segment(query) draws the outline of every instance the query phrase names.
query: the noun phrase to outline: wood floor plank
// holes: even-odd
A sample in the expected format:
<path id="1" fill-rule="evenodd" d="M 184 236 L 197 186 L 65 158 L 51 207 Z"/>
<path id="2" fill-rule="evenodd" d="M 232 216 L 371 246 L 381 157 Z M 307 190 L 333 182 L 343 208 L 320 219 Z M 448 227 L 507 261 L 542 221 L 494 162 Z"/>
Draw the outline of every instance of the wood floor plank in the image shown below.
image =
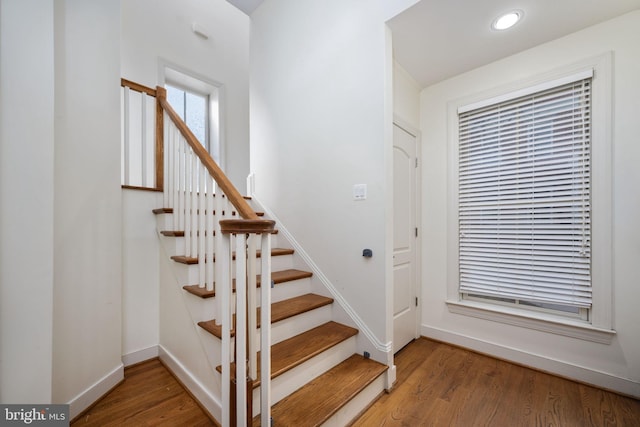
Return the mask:
<path id="1" fill-rule="evenodd" d="M 396 355 L 397 377 L 401 378 L 391 392 L 384 395 L 351 424 L 356 427 L 401 426 L 552 426 L 556 427 L 575 426 L 625 426 L 640 427 L 640 401 L 496 359 L 442 343 L 420 338 Z"/>
<path id="2" fill-rule="evenodd" d="M 170 426 L 184 425 L 197 426 L 212 426 L 216 425 L 205 413 L 158 359 L 154 359 L 125 369 L 125 378 L 122 383 L 71 423 L 71 427 L 84 426 L 140 426 L 147 425 Z"/>
<path id="3" fill-rule="evenodd" d="M 351 425 L 360 427 L 397 426 L 533 426 L 597 426 L 640 427 L 640 401 L 482 355 L 445 344 L 421 338 L 412 343 L 395 356 L 398 380 L 393 390 L 379 399 Z M 138 426 L 142 425 L 187 426 L 202 426 L 215 425 L 157 359 L 125 369 L 125 381 L 71 424 L 73 426 Z M 468 367 L 466 376 L 455 376 L 461 364 Z"/>

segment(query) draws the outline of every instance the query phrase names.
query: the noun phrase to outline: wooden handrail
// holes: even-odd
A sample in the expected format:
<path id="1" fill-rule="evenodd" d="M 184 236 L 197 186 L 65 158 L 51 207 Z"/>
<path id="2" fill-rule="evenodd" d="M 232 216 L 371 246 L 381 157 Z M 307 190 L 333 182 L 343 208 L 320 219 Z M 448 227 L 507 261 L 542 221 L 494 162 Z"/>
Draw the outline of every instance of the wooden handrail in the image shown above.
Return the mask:
<path id="1" fill-rule="evenodd" d="M 166 113 L 183 136 L 193 151 L 207 169 L 218 185 L 243 219 L 258 220 L 259 218 L 254 211 L 216 163 L 204 147 L 197 139 L 184 122 L 173 109 L 166 98 L 166 89 L 159 86 L 155 90 L 157 99 Z"/>
<path id="2" fill-rule="evenodd" d="M 156 97 L 156 90 L 123 78 L 121 78 L 121 86 L 124 87 L 128 87 L 133 90 L 138 92 L 145 93 L 150 96 L 155 97 Z"/>

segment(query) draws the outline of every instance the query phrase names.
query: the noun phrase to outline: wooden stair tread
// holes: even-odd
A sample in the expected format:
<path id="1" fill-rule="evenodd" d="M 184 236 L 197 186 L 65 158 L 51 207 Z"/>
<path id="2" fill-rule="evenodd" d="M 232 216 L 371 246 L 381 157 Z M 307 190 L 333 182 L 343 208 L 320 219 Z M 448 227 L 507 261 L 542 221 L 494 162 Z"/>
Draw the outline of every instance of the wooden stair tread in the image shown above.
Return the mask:
<path id="1" fill-rule="evenodd" d="M 174 230 L 164 230 L 160 232 L 163 236 L 172 237 L 184 237 L 184 231 Z"/>
<path id="2" fill-rule="evenodd" d="M 298 366 L 323 352 L 357 334 L 358 330 L 354 328 L 332 321 L 326 323 L 271 346 L 271 377 L 272 379 Z M 260 366 L 258 355 L 258 378 L 253 383 L 254 388 L 259 386 Z M 235 364 L 231 363 L 231 379 L 235 378 Z M 220 372 L 221 366 L 215 368 Z"/>
<path id="3" fill-rule="evenodd" d="M 316 378 L 292 394 L 286 397 L 272 407 L 273 426 L 302 426 L 309 427 L 320 426 L 367 386 L 387 370 L 387 366 L 355 354 L 322 375 Z M 253 421 L 253 427 L 260 426 L 260 419 L 258 415 Z"/>
<path id="4" fill-rule="evenodd" d="M 153 213 L 157 215 L 158 214 L 172 214 L 173 212 L 173 208 L 157 208 L 152 210 Z M 264 212 L 256 212 L 254 213 L 258 216 L 264 216 Z M 232 209 L 232 216 L 233 216 L 237 215 L 236 211 Z M 223 213 L 224 215 L 224 210 Z"/>
<path id="5" fill-rule="evenodd" d="M 162 230 L 164 231 L 160 231 L 160 234 L 167 237 L 184 237 L 185 233 L 183 230 Z M 278 234 L 278 230 L 275 228 L 271 234 Z M 215 230 L 214 232 L 214 237 L 215 235 Z"/>
<path id="6" fill-rule="evenodd" d="M 271 323 L 275 323 L 289 318 L 333 303 L 334 299 L 314 294 L 306 294 L 271 304 Z M 221 325 L 217 324 L 215 320 L 200 322 L 197 324 L 216 337 L 221 339 L 222 333 Z M 258 306 L 257 311 L 257 319 L 258 327 L 260 327 L 260 309 Z M 232 328 L 231 336 L 235 336 L 235 330 Z M 235 314 L 232 322 L 235 326 Z"/>
<path id="7" fill-rule="evenodd" d="M 176 262 L 189 265 L 193 265 L 198 264 L 198 258 L 194 257 L 188 257 L 179 255 L 175 255 L 170 258 Z M 271 256 L 277 256 L 290 255 L 294 253 L 294 249 L 276 248 L 272 248 L 271 252 Z M 257 249 L 257 257 L 261 257 L 261 251 Z M 235 259 L 235 252 L 233 255 L 233 259 Z M 215 255 L 214 257 L 214 263 L 215 261 Z"/>
<path id="8" fill-rule="evenodd" d="M 275 271 L 272 272 L 271 277 L 274 284 L 278 284 L 296 280 L 311 277 L 312 273 L 311 272 L 294 269 L 285 269 L 287 270 Z M 202 298 L 209 298 L 215 296 L 215 290 L 209 291 L 198 285 L 187 285 L 182 288 L 192 294 Z M 257 275 L 257 286 L 261 287 L 261 275 Z M 232 284 L 234 293 L 235 291 L 235 278 Z"/>

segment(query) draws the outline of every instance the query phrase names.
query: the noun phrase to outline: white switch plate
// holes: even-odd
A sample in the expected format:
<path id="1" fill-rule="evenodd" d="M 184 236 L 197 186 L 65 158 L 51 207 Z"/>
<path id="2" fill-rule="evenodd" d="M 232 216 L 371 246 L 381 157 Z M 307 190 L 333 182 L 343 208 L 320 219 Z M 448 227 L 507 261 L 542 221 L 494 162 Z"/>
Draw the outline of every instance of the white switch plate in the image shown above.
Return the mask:
<path id="1" fill-rule="evenodd" d="M 357 201 L 360 200 L 365 200 L 367 196 L 367 185 L 365 184 L 355 184 L 353 187 L 353 199 Z"/>

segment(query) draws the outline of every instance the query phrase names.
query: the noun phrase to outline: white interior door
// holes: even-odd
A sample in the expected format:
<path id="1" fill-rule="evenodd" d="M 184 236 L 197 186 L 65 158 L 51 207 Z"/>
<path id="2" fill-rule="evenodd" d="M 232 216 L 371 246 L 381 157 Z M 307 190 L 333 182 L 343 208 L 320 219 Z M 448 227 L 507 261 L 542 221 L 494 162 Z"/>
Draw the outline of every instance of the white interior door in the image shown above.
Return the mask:
<path id="1" fill-rule="evenodd" d="M 393 251 L 394 279 L 394 333 L 393 344 L 395 353 L 416 337 L 418 329 L 417 311 L 416 239 L 417 235 L 416 212 L 417 214 L 416 197 L 417 141 L 416 137 L 394 123 L 394 247 Z"/>

